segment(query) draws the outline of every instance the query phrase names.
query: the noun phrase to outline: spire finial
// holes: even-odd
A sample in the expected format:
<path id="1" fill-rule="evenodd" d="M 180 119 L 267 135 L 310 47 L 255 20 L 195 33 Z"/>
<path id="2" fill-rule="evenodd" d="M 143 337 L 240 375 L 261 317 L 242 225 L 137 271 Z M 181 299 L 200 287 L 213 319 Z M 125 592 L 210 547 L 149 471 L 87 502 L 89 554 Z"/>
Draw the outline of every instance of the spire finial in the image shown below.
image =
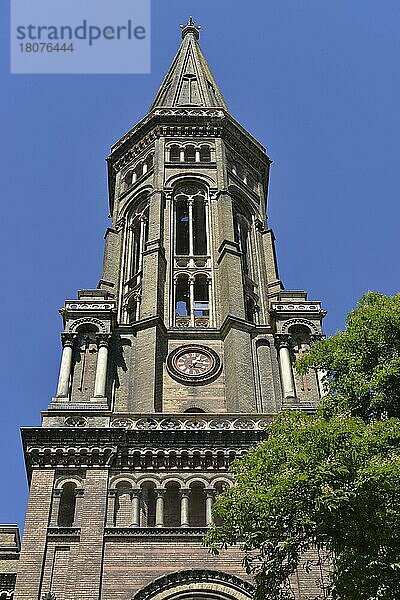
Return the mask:
<path id="1" fill-rule="evenodd" d="M 196 25 L 193 20 L 192 16 L 190 16 L 187 23 L 183 25 L 182 23 L 180 26 L 182 30 L 182 38 L 184 38 L 188 33 L 192 33 L 197 41 L 199 38 L 199 32 L 201 28 L 201 26 Z"/>

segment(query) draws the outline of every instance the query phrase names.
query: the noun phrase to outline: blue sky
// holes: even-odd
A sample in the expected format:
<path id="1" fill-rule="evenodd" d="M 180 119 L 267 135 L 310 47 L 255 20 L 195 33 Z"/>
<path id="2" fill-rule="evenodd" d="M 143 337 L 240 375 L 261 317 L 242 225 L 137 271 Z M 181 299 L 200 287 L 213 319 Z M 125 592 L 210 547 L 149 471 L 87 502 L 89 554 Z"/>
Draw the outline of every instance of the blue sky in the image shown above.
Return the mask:
<path id="1" fill-rule="evenodd" d="M 0 452 L 3 491 L 0 495 L 0 521 L 23 523 L 27 488 L 20 442 L 19 426 L 40 424 L 40 411 L 46 408 L 55 390 L 60 354 L 61 320 L 57 311 L 66 298 L 74 298 L 77 289 L 96 287 L 101 271 L 104 231 L 108 225 L 105 158 L 111 145 L 146 113 L 180 41 L 179 26 L 191 13 L 202 27 L 201 45 L 234 116 L 266 146 L 273 161 L 269 200 L 269 221 L 276 235 L 281 278 L 288 289 L 307 289 L 311 299 L 321 299 L 329 312 L 325 329 L 328 335 L 343 327 L 345 315 L 368 289 L 390 294 L 398 291 L 400 276 L 398 253 L 400 201 L 399 164 L 400 103 L 399 50 L 400 3 L 396 0 L 255 0 L 245 3 L 228 0 L 152 0 L 152 70 L 150 75 L 9 75 L 9 21 L 7 1 L 0 4 L 0 69 L 2 205 L 3 228 L 0 239 L 2 264 L 2 338 L 0 363 L 2 368 L 2 410 Z"/>

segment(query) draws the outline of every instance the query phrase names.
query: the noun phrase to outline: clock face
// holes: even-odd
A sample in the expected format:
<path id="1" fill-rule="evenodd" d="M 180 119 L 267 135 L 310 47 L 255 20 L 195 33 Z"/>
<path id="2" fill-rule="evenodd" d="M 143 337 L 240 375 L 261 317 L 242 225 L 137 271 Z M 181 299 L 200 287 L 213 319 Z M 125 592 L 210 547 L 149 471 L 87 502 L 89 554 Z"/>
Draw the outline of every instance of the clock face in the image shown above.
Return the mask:
<path id="1" fill-rule="evenodd" d="M 173 351 L 169 356 L 167 360 L 167 368 L 171 375 L 176 379 L 182 380 L 187 383 L 196 384 L 202 383 L 216 375 L 219 371 L 220 367 L 220 360 L 217 354 L 209 348 L 197 345 L 191 346 L 183 346 Z"/>

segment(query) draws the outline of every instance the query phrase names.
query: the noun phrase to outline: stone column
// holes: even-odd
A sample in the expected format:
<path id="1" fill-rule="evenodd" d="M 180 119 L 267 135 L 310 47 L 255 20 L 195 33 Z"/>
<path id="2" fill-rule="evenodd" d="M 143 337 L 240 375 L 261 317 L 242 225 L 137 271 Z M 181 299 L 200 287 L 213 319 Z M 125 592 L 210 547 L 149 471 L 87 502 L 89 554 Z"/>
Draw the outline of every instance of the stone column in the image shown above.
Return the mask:
<path id="1" fill-rule="evenodd" d="M 215 492 L 214 488 L 205 488 L 206 498 L 206 526 L 209 527 L 213 525 L 212 511 L 213 501 L 214 503 Z"/>
<path id="2" fill-rule="evenodd" d="M 71 373 L 73 353 L 73 347 L 76 334 L 64 333 L 61 335 L 63 348 L 59 377 L 58 386 L 56 396 L 58 398 L 63 398 L 67 399 L 69 395 L 69 385 Z"/>
<path id="3" fill-rule="evenodd" d="M 290 339 L 289 335 L 283 334 L 275 334 L 275 344 L 278 351 L 282 386 L 283 395 L 284 399 L 290 398 L 292 399 L 296 398 L 292 364 L 290 353 Z"/>
<path id="4" fill-rule="evenodd" d="M 132 527 L 136 527 L 134 528 L 140 527 L 140 494 L 141 490 L 139 489 L 133 489 L 132 492 Z"/>
<path id="5" fill-rule="evenodd" d="M 189 293 L 190 315 L 190 323 L 191 327 L 195 327 L 195 312 L 194 308 L 195 300 L 194 294 L 195 278 L 194 276 L 189 276 Z"/>
<path id="6" fill-rule="evenodd" d="M 183 488 L 180 490 L 181 500 L 181 527 L 188 527 L 189 525 L 189 499 L 190 489 L 188 488 Z"/>
<path id="7" fill-rule="evenodd" d="M 200 150 L 199 148 L 195 148 L 195 162 L 197 163 L 201 162 L 200 157 Z"/>
<path id="8" fill-rule="evenodd" d="M 214 314 L 213 310 L 214 308 L 213 304 L 212 291 L 212 280 L 210 275 L 207 279 L 208 295 L 209 316 L 209 328 L 214 327 Z"/>
<path id="9" fill-rule="evenodd" d="M 155 488 L 156 498 L 156 506 L 155 527 L 164 527 L 164 503 L 165 489 L 161 488 Z"/>
<path id="10" fill-rule="evenodd" d="M 180 162 L 185 162 L 185 151 L 183 147 L 181 148 L 180 149 Z"/>
<path id="11" fill-rule="evenodd" d="M 188 214 L 189 236 L 189 255 L 193 257 L 194 251 L 194 244 L 193 217 L 193 200 L 189 200 L 188 203 Z"/>
<path id="12" fill-rule="evenodd" d="M 109 335 L 101 334 L 97 336 L 98 349 L 98 353 L 96 373 L 95 383 L 94 398 L 104 398 L 106 391 L 107 374 L 108 362 L 108 345 Z"/>

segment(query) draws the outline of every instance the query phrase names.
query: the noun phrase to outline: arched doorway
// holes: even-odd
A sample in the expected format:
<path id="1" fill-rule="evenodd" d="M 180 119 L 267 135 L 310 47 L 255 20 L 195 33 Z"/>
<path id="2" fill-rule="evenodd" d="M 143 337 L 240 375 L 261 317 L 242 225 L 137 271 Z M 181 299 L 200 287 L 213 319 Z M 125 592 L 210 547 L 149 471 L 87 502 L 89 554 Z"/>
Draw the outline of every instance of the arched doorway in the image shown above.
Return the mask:
<path id="1" fill-rule="evenodd" d="M 132 600 L 169 600 L 170 598 L 176 600 L 250 600 L 253 598 L 255 589 L 251 583 L 240 578 L 234 575 L 225 573 L 221 571 L 216 571 L 197 569 L 180 571 L 158 578 L 140 590 L 133 596 Z"/>

